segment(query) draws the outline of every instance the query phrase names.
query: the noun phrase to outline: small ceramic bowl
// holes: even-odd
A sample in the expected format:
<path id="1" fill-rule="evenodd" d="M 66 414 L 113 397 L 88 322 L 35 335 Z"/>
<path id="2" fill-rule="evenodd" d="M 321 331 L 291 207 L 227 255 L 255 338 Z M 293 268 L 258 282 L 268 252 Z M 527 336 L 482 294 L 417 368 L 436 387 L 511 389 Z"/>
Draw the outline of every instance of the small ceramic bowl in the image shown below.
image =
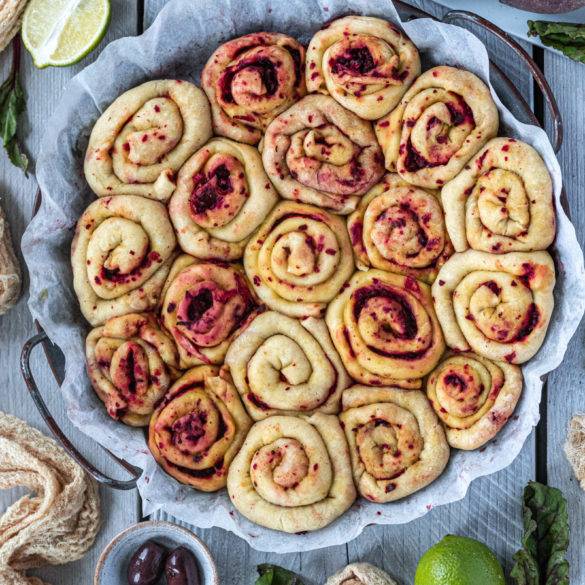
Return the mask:
<path id="1" fill-rule="evenodd" d="M 198 564 L 201 581 L 201 585 L 219 585 L 219 577 L 214 560 L 205 544 L 191 531 L 169 522 L 159 521 L 148 521 L 133 525 L 118 534 L 104 549 L 97 563 L 94 579 L 94 585 L 128 585 L 127 576 L 127 569 L 131 558 L 136 550 L 148 540 L 153 540 L 165 546 L 170 550 L 181 545 L 187 547 L 195 556 Z"/>

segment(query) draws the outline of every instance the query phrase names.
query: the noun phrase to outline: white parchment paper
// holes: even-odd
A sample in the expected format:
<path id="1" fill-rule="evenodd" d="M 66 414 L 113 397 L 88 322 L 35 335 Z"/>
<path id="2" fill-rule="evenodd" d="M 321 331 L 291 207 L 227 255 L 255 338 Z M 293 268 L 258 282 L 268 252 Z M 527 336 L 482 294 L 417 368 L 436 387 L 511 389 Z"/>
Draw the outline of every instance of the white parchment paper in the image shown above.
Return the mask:
<path id="1" fill-rule="evenodd" d="M 72 285 L 69 251 L 75 222 L 94 197 L 83 178 L 83 159 L 90 130 L 102 111 L 121 93 L 149 79 L 175 77 L 196 81 L 208 57 L 221 42 L 259 29 L 291 34 L 305 44 L 326 20 L 350 13 L 381 16 L 398 23 L 398 16 L 390 2 L 369 0 L 174 0 L 167 4 L 151 28 L 140 37 L 120 39 L 105 48 L 97 61 L 73 79 L 64 92 L 63 99 L 49 123 L 38 160 L 37 175 L 43 194 L 42 207 L 25 232 L 22 244 L 31 279 L 29 307 L 33 315 L 66 356 L 66 375 L 62 390 L 69 417 L 78 428 L 121 457 L 144 470 L 139 485 L 146 515 L 162 507 L 169 513 L 199 527 L 221 526 L 241 536 L 255 549 L 282 553 L 312 549 L 344 543 L 356 537 L 367 524 L 399 524 L 420 517 L 433 507 L 463 498 L 472 479 L 501 470 L 513 461 L 538 419 L 543 375 L 559 365 L 585 309 L 585 278 L 582 254 L 573 227 L 560 206 L 561 172 L 547 137 L 541 129 L 518 122 L 491 91 L 500 111 L 502 132 L 532 144 L 543 157 L 553 178 L 558 217 L 558 232 L 554 248 L 557 269 L 556 304 L 546 341 L 537 356 L 524 367 L 525 389 L 515 416 L 483 451 L 453 452 L 447 471 L 429 487 L 397 503 L 378 505 L 360 500 L 341 518 L 320 532 L 288 536 L 252 524 L 234 510 L 225 491 L 207 495 L 181 485 L 159 469 L 146 446 L 144 432 L 111 420 L 90 386 L 84 367 L 84 341 L 88 328 L 79 311 Z M 422 53 L 424 66 L 443 64 L 464 67 L 489 82 L 488 52 L 480 41 L 464 29 L 424 19 L 405 23 L 404 28 Z"/>

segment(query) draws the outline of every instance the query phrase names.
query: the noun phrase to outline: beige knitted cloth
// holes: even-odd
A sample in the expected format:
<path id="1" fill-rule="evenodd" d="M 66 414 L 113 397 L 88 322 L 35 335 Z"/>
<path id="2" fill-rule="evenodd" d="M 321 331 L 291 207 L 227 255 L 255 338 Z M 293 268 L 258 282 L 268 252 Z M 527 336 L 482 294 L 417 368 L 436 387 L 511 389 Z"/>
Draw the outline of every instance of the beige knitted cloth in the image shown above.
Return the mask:
<path id="1" fill-rule="evenodd" d="M 328 579 L 325 585 L 397 585 L 395 581 L 388 576 L 385 572 L 373 565 L 366 563 L 354 563 L 347 566 L 341 571 Z"/>
<path id="2" fill-rule="evenodd" d="M 0 52 L 9 44 L 12 39 L 19 31 L 21 23 L 21 17 L 28 0 L 0 0 Z"/>
<path id="3" fill-rule="evenodd" d="M 567 438 L 564 448 L 566 455 L 583 490 L 585 490 L 585 414 L 577 414 L 570 420 Z"/>
<path id="4" fill-rule="evenodd" d="M 17 418 L 0 412 L 0 490 L 21 486 L 32 492 L 10 506 L 0 518 L 0 585 L 43 585 L 43 581 L 25 575 L 23 570 L 48 564 L 62 564 L 79 559 L 92 545 L 99 528 L 100 520 L 99 496 L 96 484 L 83 471 L 55 442 Z"/>

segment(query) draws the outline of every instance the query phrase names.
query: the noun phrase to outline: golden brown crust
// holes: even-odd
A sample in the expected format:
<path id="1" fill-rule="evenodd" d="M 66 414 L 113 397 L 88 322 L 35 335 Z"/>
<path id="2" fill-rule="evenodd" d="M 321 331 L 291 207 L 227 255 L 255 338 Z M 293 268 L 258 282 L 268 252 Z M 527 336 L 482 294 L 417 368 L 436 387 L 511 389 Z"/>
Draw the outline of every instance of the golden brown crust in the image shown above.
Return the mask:
<path id="1" fill-rule="evenodd" d="M 382 182 L 371 189 L 361 200 L 356 211 L 348 217 L 347 226 L 353 248 L 357 266 L 360 270 L 367 270 L 372 267 L 415 277 L 429 283 L 434 280 L 439 269 L 453 252 L 453 248 L 447 235 L 442 208 L 437 198 L 433 193 L 410 185 L 401 179 L 398 174 L 385 174 Z"/>
<path id="2" fill-rule="evenodd" d="M 462 252 L 469 248 L 499 254 L 515 251 L 545 250 L 554 240 L 556 224 L 551 178 L 544 162 L 536 150 L 526 143 L 509 138 L 494 138 L 488 142 L 454 179 L 443 187 L 441 194 L 445 211 L 447 228 L 457 251 Z"/>
<path id="3" fill-rule="evenodd" d="M 488 140 L 496 135 L 498 128 L 498 113 L 488 87 L 471 72 L 447 66 L 437 66 L 423 73 L 408 90 L 397 107 L 387 116 L 378 121 L 375 126 L 376 134 L 384 152 L 386 167 L 389 171 L 397 172 L 407 181 L 415 185 L 428 188 L 439 188 L 458 174 L 466 163 Z"/>
<path id="4" fill-rule="evenodd" d="M 356 494 L 352 478 L 347 442 L 337 417 L 320 413 L 316 413 L 309 417 L 272 416 L 254 424 L 229 470 L 227 486 L 232 503 L 246 517 L 261 526 L 290 533 L 318 530 L 328 525 L 345 512 L 355 500 Z"/>
<path id="5" fill-rule="evenodd" d="M 465 450 L 477 449 L 495 437 L 512 415 L 522 392 L 523 380 L 520 367 L 504 362 L 492 361 L 469 352 L 448 355 L 429 376 L 426 386 L 427 395 L 435 411 L 445 428 L 448 442 L 452 447 Z"/>
<path id="6" fill-rule="evenodd" d="M 166 472 L 180 482 L 206 492 L 216 491 L 226 486 L 228 468 L 243 442 L 251 423 L 228 374 L 214 366 L 199 366 L 191 369 L 175 382 L 152 416 L 149 429 L 149 447 L 156 460 Z"/>
<path id="7" fill-rule="evenodd" d="M 310 317 L 300 321 L 275 312 L 266 312 L 256 317 L 243 333 L 233 341 L 226 356 L 225 363 L 229 367 L 236 386 L 248 411 L 255 421 L 277 414 L 309 414 L 316 411 L 332 414 L 338 414 L 341 393 L 350 383 L 350 379 L 332 343 L 324 321 Z"/>
<path id="8" fill-rule="evenodd" d="M 202 73 L 201 82 L 211 105 L 214 130 L 216 134 L 249 144 L 258 144 L 269 122 L 306 94 L 304 71 L 305 49 L 295 39 L 280 33 L 260 32 L 246 35 L 224 43 L 210 57 Z"/>
<path id="9" fill-rule="evenodd" d="M 169 213 L 177 234 L 178 241 L 183 251 L 197 258 L 231 261 L 241 259 L 246 244 L 251 235 L 264 220 L 279 198 L 263 169 L 261 158 L 257 150 L 253 147 L 222 138 L 212 140 L 189 159 L 180 170 L 177 181 L 177 187 L 169 203 Z"/>
<path id="10" fill-rule="evenodd" d="M 272 309 L 293 317 L 322 316 L 328 303 L 338 292 L 353 272 L 354 267 L 351 246 L 343 219 L 315 207 L 293 202 L 280 202 L 249 242 L 245 250 L 244 263 L 247 276 L 261 300 Z"/>
<path id="11" fill-rule="evenodd" d="M 89 205 L 77 223 L 71 249 L 74 288 L 84 317 L 94 326 L 104 323 L 108 318 L 151 309 L 158 303 L 161 290 L 170 267 L 176 242 L 173 229 L 164 206 L 159 202 L 136 196 L 122 195 L 114 197 L 100 198 Z"/>
<path id="12" fill-rule="evenodd" d="M 221 364 L 231 342 L 259 310 L 256 301 L 240 265 L 198 261 L 189 255 L 181 255 L 174 262 L 163 290 L 161 313 L 163 324 L 173 337 L 178 347 L 182 368 L 205 364 Z"/>
<path id="13" fill-rule="evenodd" d="M 113 418 L 132 426 L 147 426 L 155 406 L 178 376 L 179 356 L 173 340 L 160 328 L 154 315 L 134 313 L 109 319 L 103 326 L 93 329 L 86 338 L 86 360 L 87 370 L 92 386 L 106 407 L 108 414 Z"/>
<path id="14" fill-rule="evenodd" d="M 355 482 L 361 495 L 370 501 L 379 502 L 391 502 L 405 497 L 427 486 L 441 475 L 448 461 L 450 452 L 442 426 L 424 394 L 417 390 L 406 390 L 391 387 L 373 388 L 354 385 L 342 394 L 343 411 L 340 416 L 349 444 Z"/>
<path id="15" fill-rule="evenodd" d="M 131 89 L 120 96 L 106 109 L 93 128 L 85 157 L 84 172 L 89 185 L 98 196 L 123 195 L 135 195 L 165 201 L 170 197 L 175 187 L 175 173 L 187 159 L 211 137 L 211 118 L 208 104 L 204 94 L 199 88 L 189 82 L 178 80 L 153 80 Z"/>
<path id="16" fill-rule="evenodd" d="M 329 94 L 343 106 L 364 119 L 375 120 L 387 114 L 396 106 L 405 92 L 420 73 L 420 60 L 417 48 L 395 25 L 382 19 L 364 16 L 349 16 L 335 20 L 316 33 L 310 42 L 307 52 L 306 78 L 308 91 Z"/>
<path id="17" fill-rule="evenodd" d="M 347 287 L 328 305 L 326 320 L 333 341 L 349 373 L 354 379 L 370 385 L 393 385 L 408 388 L 419 388 L 421 384 L 420 378 L 430 372 L 439 360 L 444 348 L 443 336 L 434 310 L 429 286 L 413 278 L 377 270 L 355 273 Z"/>
<path id="18" fill-rule="evenodd" d="M 448 346 L 459 351 L 472 350 L 482 356 L 494 360 L 517 364 L 524 363 L 537 352 L 544 340 L 554 305 L 553 292 L 555 281 L 555 270 L 553 260 L 547 252 L 514 252 L 497 256 L 481 251 L 469 250 L 451 257 L 441 270 L 432 288 L 437 313 Z"/>
<path id="19" fill-rule="evenodd" d="M 381 151 L 370 123 L 361 119 L 328 96 L 313 94 L 304 98 L 275 119 L 267 128 L 262 147 L 263 162 L 267 173 L 280 195 L 286 199 L 312 204 L 346 215 L 354 210 L 360 197 L 368 191 L 383 175 L 383 163 Z"/>

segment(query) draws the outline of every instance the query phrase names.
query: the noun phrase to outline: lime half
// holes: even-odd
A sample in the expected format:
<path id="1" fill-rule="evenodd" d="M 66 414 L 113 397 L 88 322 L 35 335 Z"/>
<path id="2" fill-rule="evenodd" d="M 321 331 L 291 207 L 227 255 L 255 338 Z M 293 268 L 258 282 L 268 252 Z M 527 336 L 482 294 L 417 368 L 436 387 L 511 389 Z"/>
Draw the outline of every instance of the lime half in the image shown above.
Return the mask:
<path id="1" fill-rule="evenodd" d="M 24 14 L 21 33 L 24 44 L 32 56 L 36 67 L 41 68 L 49 66 L 67 66 L 78 62 L 96 47 L 106 32 L 110 18 L 110 0 L 30 0 Z"/>
<path id="2" fill-rule="evenodd" d="M 415 574 L 415 585 L 505 585 L 505 578 L 501 567 L 494 553 L 485 545 L 471 538 L 449 535 L 426 552 L 420 560 Z"/>

